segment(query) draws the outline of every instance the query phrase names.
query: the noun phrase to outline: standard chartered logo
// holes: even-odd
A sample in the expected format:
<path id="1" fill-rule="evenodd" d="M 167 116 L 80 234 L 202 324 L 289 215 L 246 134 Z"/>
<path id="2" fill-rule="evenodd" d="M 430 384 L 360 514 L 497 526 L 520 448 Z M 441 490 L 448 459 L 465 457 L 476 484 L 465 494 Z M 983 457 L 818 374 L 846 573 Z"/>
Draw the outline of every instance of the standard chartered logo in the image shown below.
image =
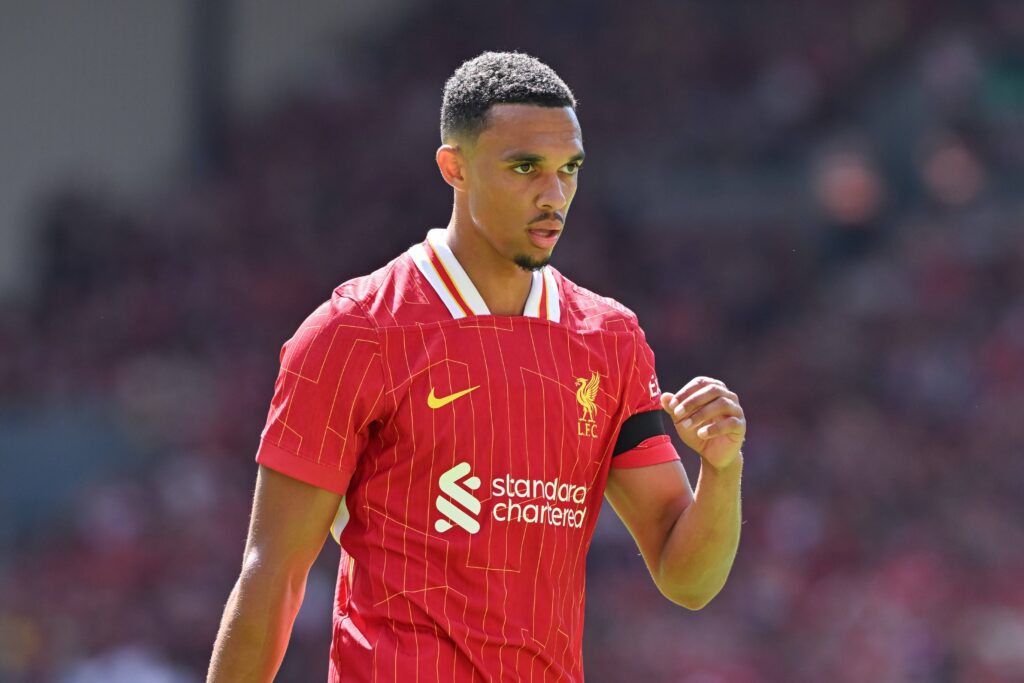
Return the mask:
<path id="1" fill-rule="evenodd" d="M 471 469 L 468 462 L 461 462 L 440 476 L 439 484 L 442 492 L 453 499 L 474 515 L 480 514 L 481 503 L 468 491 L 459 484 L 459 480 L 469 474 Z M 453 528 L 453 523 L 459 526 L 471 534 L 477 533 L 480 529 L 479 522 L 449 500 L 440 495 L 436 497 L 435 505 L 439 511 L 449 519 L 438 519 L 434 526 L 437 531 L 443 533 Z M 464 483 L 469 489 L 476 490 L 482 485 L 478 477 L 473 476 L 466 479 Z"/>
<path id="2" fill-rule="evenodd" d="M 496 522 L 511 523 L 542 524 L 582 528 L 586 511 L 587 487 L 558 480 L 522 479 L 506 475 L 491 481 L 491 515 Z M 435 501 L 436 508 L 445 517 L 435 522 L 434 527 L 441 534 L 457 526 L 473 535 L 481 529 L 478 519 L 482 504 L 467 488 L 477 492 L 482 483 L 477 476 L 469 476 L 471 469 L 469 462 L 461 462 L 440 476 L 439 485 L 443 495 L 438 495 Z"/>
<path id="3" fill-rule="evenodd" d="M 493 508 L 493 518 L 500 522 L 521 522 L 529 524 L 543 524 L 581 528 L 586 511 L 585 507 L 587 490 L 585 486 L 562 482 L 557 478 L 552 480 L 514 478 L 507 475 L 502 478 L 495 478 L 492 482 L 492 496 L 498 501 Z"/>

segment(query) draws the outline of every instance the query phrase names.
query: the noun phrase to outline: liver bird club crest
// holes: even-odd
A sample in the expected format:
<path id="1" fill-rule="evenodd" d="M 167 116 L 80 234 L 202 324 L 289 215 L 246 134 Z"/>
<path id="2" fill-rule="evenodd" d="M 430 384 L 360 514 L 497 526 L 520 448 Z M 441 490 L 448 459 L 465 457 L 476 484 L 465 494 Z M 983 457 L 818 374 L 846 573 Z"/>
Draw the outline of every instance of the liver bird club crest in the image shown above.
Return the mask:
<path id="1" fill-rule="evenodd" d="M 576 378 L 577 385 L 576 398 L 582 409 L 582 415 L 578 421 L 578 436 L 588 436 L 592 438 L 597 438 L 597 428 L 596 419 L 597 407 L 595 402 L 598 392 L 600 377 L 596 370 L 590 378 Z"/>

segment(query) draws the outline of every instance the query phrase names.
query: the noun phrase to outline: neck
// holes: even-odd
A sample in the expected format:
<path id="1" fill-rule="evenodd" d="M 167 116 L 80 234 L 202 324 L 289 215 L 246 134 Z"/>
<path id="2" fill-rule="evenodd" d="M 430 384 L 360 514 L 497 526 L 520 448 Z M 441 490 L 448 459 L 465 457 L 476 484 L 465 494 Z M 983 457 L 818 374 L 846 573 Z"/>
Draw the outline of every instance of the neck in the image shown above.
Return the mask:
<path id="1" fill-rule="evenodd" d="M 532 275 L 498 252 L 471 222 L 463 218 L 466 214 L 456 206 L 447 228 L 447 243 L 478 291 L 491 313 L 497 315 L 517 316 L 523 313 L 532 283 Z"/>

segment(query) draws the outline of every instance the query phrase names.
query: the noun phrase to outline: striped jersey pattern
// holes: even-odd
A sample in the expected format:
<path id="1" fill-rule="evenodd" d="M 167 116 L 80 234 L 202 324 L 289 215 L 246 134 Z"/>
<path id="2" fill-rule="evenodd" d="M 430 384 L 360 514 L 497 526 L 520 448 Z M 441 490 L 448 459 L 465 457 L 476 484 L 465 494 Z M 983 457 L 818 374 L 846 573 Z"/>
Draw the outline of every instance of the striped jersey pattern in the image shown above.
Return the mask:
<path id="1" fill-rule="evenodd" d="M 256 459 L 265 466 L 344 496 L 332 530 L 341 547 L 328 683 L 468 681 L 582 681 L 585 559 L 611 467 L 635 467 L 673 461 L 679 457 L 665 433 L 641 434 L 623 448 L 619 436 L 624 421 L 661 408 L 653 355 L 633 314 L 618 303 L 578 287 L 549 266 L 535 272 L 522 316 L 493 316 L 446 243 L 443 230 L 431 230 L 426 239 L 373 274 L 344 283 L 306 319 L 281 350 L 281 367 Z"/>

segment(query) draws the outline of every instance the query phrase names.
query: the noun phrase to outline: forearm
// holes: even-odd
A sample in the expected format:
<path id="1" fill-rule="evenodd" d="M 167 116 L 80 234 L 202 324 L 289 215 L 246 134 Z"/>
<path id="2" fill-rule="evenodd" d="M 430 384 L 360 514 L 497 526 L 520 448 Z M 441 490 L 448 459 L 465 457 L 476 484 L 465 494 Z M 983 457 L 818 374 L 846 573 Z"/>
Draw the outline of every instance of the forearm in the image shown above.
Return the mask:
<path id="1" fill-rule="evenodd" d="M 214 647 L 207 683 L 224 683 L 241 681 L 268 682 L 273 680 L 284 656 L 294 620 L 302 601 L 305 587 L 306 574 L 284 579 L 256 571 L 243 571 L 228 600 Z"/>
<path id="2" fill-rule="evenodd" d="M 669 533 L 661 553 L 656 582 L 666 596 L 689 609 L 699 609 L 705 605 L 721 590 L 731 569 L 739 543 L 741 519 L 740 484 L 743 458 L 741 453 L 731 464 L 721 470 L 716 470 L 706 462 L 702 464 L 694 500 L 679 516 Z"/>

